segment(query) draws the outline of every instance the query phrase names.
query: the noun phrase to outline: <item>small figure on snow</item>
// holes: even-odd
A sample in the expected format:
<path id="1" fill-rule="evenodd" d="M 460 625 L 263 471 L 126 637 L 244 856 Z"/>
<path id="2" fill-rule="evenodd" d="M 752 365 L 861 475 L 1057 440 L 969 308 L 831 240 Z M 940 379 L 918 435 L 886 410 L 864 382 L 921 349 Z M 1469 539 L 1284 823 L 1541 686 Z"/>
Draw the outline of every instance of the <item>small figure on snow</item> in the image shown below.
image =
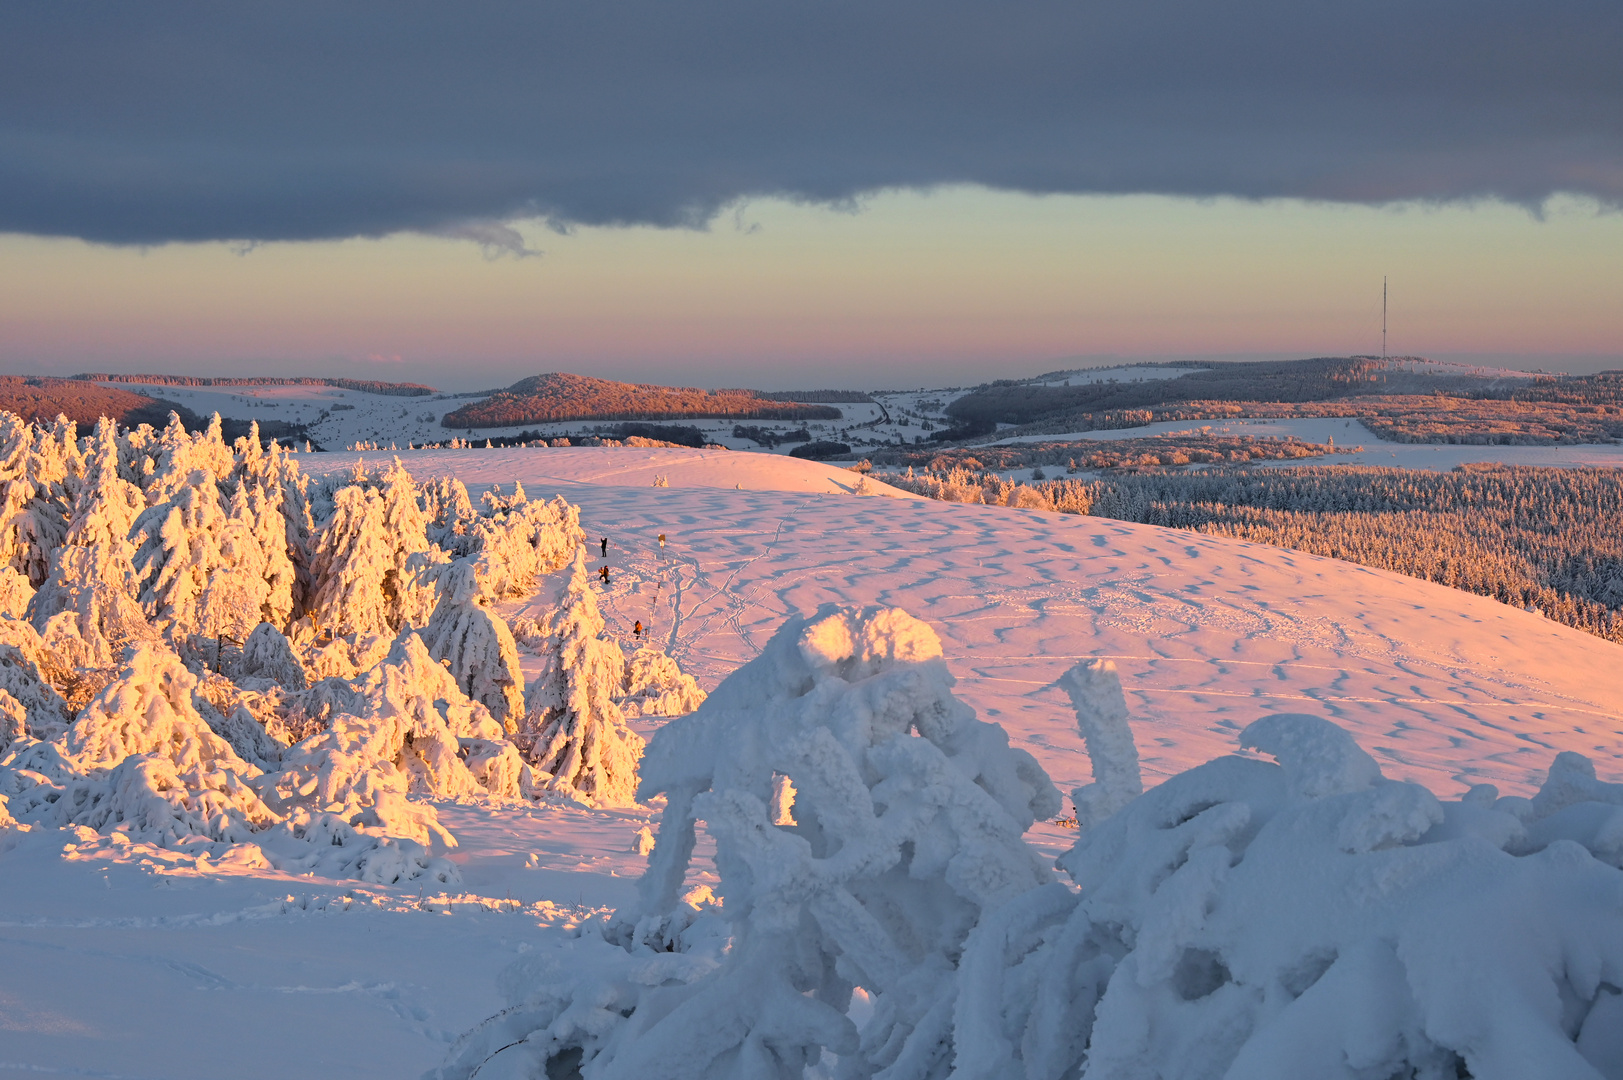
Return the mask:
<path id="1" fill-rule="evenodd" d="M 598 571 L 600 577 L 603 584 L 607 585 L 610 580 L 610 572 L 608 566 L 604 565 Z"/>
<path id="2" fill-rule="evenodd" d="M 633 633 L 634 639 L 639 640 L 643 631 L 643 627 L 639 619 L 634 622 Z"/>
<path id="3" fill-rule="evenodd" d="M 666 541 L 666 536 L 663 532 L 658 535 L 658 543 L 662 551 L 664 549 Z"/>
<path id="4" fill-rule="evenodd" d="M 601 556 L 606 558 L 608 540 L 604 536 L 600 541 Z"/>

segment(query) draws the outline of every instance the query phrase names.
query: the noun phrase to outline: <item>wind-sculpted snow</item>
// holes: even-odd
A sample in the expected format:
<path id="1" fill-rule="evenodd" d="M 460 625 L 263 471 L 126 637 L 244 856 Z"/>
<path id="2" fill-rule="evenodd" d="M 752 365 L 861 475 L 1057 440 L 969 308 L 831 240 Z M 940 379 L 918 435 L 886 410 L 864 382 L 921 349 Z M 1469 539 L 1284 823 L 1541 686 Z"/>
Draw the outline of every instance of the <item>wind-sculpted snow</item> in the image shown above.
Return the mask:
<path id="1" fill-rule="evenodd" d="M 637 902 L 590 934 L 523 958 L 501 979 L 510 1007 L 465 1036 L 436 1077 L 541 1076 L 574 1067 L 585 1080 L 631 1077 L 825 1077 L 897 1080 L 1298 1080 L 1302 1077 L 1584 1078 L 1623 1075 L 1623 785 L 1602 782 L 1582 755 L 1562 753 L 1534 798 L 1501 797 L 1487 784 L 1449 802 L 1417 784 L 1390 780 L 1347 732 L 1315 715 L 1272 714 L 1243 730 L 1239 743 L 1274 760 L 1232 754 L 1193 768 L 1142 794 L 1114 671 L 1088 661 L 1065 676 L 1097 777 L 1075 846 L 1057 862 L 1074 884 L 1053 882 L 1019 834 L 1058 802 L 1036 765 L 954 699 L 933 633 L 897 610 L 826 609 L 810 620 L 794 619 L 696 713 L 659 731 L 645 756 L 643 794 L 669 798 Z M 683 889 L 700 819 L 716 842 L 722 909 Z M 784 776 L 793 783 L 790 814 L 775 817 L 771 804 Z"/>
<path id="2" fill-rule="evenodd" d="M 1128 721 L 1128 712 L 1117 669 L 1111 660 L 1097 660 L 1080 663 L 1065 673 L 1059 681 L 1069 695 L 1093 768 L 1094 782 L 1073 791 L 1077 825 L 1084 829 L 1109 816 L 1144 791 L 1137 750 Z"/>

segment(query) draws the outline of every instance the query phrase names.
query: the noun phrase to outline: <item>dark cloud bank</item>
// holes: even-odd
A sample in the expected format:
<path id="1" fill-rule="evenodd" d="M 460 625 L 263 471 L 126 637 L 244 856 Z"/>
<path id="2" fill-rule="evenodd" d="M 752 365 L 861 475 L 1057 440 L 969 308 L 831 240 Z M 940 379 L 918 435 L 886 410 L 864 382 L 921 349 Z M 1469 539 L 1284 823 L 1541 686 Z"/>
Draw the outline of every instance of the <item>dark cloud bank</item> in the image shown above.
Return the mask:
<path id="1" fill-rule="evenodd" d="M 496 222 L 524 215 L 566 223 L 699 224 L 738 197 L 777 195 L 827 201 L 886 187 L 968 182 L 1028 192 L 1152 192 L 1184 195 L 1291 196 L 1362 202 L 1497 197 L 1532 204 L 1563 190 L 1623 203 L 1623 1 L 1603 0 L 1409 0 L 1386 2 L 1130 0 L 892 0 L 575 0 L 523 3 L 394 2 L 122 3 L 17 0 L 0 6 L 0 230 L 131 244 L 213 239 L 311 239 L 421 229 L 507 241 Z"/>

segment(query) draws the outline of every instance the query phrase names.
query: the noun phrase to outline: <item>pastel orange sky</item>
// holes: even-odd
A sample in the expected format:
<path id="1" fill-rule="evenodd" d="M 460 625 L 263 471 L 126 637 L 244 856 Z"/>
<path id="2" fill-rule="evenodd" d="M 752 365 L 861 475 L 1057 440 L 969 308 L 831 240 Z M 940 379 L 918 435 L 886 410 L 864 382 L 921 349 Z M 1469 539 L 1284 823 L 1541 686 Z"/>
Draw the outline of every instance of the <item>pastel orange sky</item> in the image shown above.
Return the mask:
<path id="1" fill-rule="evenodd" d="M 9 372 L 70 373 L 87 370 L 358 375 L 468 390 L 500 385 L 543 370 L 568 370 L 619 378 L 708 385 L 880 387 L 978 381 L 1121 357 L 1333 355 L 1379 352 L 1381 275 L 1391 278 L 1391 352 L 1495 358 L 1560 370 L 1623 366 L 1623 216 L 1578 199 L 1554 199 L 1541 216 L 1501 203 L 1387 206 L 1135 196 L 1032 196 L 963 188 L 875 195 L 849 211 L 772 200 L 751 202 L 719 217 L 709 229 L 579 228 L 562 236 L 534 223 L 517 223 L 535 257 L 486 256 L 475 243 L 404 233 L 378 240 L 267 243 L 246 252 L 221 243 L 120 247 L 12 234 L 0 236 L 0 367 Z"/>

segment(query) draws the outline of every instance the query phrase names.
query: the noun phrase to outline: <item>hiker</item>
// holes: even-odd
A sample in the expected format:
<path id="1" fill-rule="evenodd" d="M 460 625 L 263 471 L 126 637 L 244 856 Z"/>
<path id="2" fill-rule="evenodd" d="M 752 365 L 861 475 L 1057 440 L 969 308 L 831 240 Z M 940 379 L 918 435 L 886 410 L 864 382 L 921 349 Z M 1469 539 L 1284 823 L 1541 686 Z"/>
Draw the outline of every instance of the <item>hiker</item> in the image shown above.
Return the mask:
<path id="1" fill-rule="evenodd" d="M 663 550 L 666 542 L 666 535 L 661 532 L 658 536 L 659 547 Z"/>
<path id="2" fill-rule="evenodd" d="M 633 633 L 635 639 L 639 640 L 643 631 L 643 627 L 639 619 L 638 621 L 634 622 Z"/>
<path id="3" fill-rule="evenodd" d="M 607 585 L 610 580 L 609 568 L 605 565 L 599 568 L 599 575 L 603 583 Z"/>
<path id="4" fill-rule="evenodd" d="M 606 537 L 602 537 L 600 541 L 601 553 L 602 557 L 606 558 L 607 546 L 608 542 Z"/>

